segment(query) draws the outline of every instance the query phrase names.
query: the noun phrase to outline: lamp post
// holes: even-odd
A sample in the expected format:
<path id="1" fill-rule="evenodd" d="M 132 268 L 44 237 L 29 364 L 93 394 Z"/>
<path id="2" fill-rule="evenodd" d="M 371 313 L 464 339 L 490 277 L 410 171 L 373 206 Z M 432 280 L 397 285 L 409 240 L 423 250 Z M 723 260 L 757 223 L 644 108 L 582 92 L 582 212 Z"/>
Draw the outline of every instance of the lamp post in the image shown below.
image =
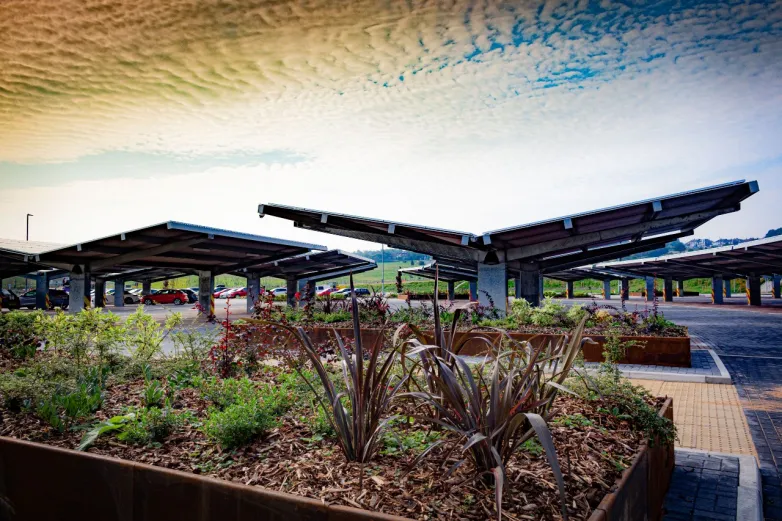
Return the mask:
<path id="1" fill-rule="evenodd" d="M 29 218 L 35 215 L 28 213 L 27 212 L 26 221 L 26 241 L 29 241 Z"/>

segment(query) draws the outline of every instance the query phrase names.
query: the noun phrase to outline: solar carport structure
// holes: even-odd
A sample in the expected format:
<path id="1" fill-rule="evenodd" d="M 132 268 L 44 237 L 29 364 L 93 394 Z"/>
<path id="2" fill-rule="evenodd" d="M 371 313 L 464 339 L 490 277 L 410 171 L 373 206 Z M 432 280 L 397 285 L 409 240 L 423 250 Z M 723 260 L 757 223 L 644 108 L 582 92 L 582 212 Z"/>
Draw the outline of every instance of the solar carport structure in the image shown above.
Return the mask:
<path id="1" fill-rule="evenodd" d="M 323 252 L 312 252 L 243 268 L 233 274 L 248 277 L 248 307 L 259 294 L 259 281 L 261 277 L 272 277 L 285 279 L 287 287 L 287 301 L 289 306 L 296 306 L 295 293 L 304 289 L 309 282 L 311 286 L 317 282 L 363 272 L 375 269 L 377 265 L 375 261 L 358 255 L 337 250 L 332 250 Z"/>
<path id="2" fill-rule="evenodd" d="M 720 185 L 549 220 L 476 234 L 315 210 L 272 204 L 261 204 L 258 210 L 261 217 L 269 215 L 294 221 L 294 226 L 383 244 L 430 255 L 444 264 L 456 264 L 477 272 L 479 299 L 482 305 L 489 305 L 490 299 L 497 303 L 507 302 L 507 280 L 516 276 L 517 295 L 536 305 L 540 300 L 542 292 L 542 276 L 549 272 L 555 272 L 658 248 L 666 243 L 691 234 L 695 228 L 720 215 L 738 211 L 742 201 L 758 191 L 758 182 L 737 181 Z"/>
<path id="3" fill-rule="evenodd" d="M 449 301 L 455 299 L 455 283 L 462 281 L 469 281 L 470 300 L 477 300 L 477 287 L 478 275 L 476 270 L 442 263 L 431 263 L 423 266 L 404 268 L 397 270 L 401 273 L 429 279 L 438 279 L 447 283 Z"/>
<path id="4" fill-rule="evenodd" d="M 739 278 L 746 279 L 749 305 L 761 305 L 761 277 L 765 275 L 772 277 L 774 298 L 780 298 L 780 281 L 782 274 L 782 237 L 773 237 L 729 246 L 650 258 L 607 263 L 596 268 L 619 270 L 652 280 L 656 277 L 665 279 L 666 300 L 673 300 L 672 282 L 678 281 L 681 289 L 684 280 L 695 278 L 711 278 L 713 302 L 719 304 L 723 303 L 723 294 L 730 296 L 730 285 L 724 282 Z"/>
<path id="5" fill-rule="evenodd" d="M 33 241 L 23 241 L 8 239 L 0 239 L 0 280 L 11 277 L 22 276 L 36 279 L 36 306 L 42 309 L 46 308 L 46 298 L 49 286 L 49 280 L 62 274 L 60 272 L 52 269 L 48 266 L 35 262 L 35 255 L 41 252 L 59 246 L 55 244 Z"/>
<path id="6" fill-rule="evenodd" d="M 313 250 L 326 250 L 321 246 L 171 221 L 159 224 L 39 253 L 30 260 L 47 266 L 67 270 L 70 275 L 70 312 L 78 312 L 89 303 L 90 279 L 95 279 L 95 295 L 103 295 L 105 280 L 113 280 L 118 288 L 124 287 L 124 280 L 142 280 L 148 292 L 150 281 L 190 274 L 199 276 L 199 304 L 209 310 L 215 275 L 240 271 L 245 268 L 293 256 Z M 123 306 L 122 291 L 115 291 L 115 306 Z M 95 305 L 103 305 L 99 298 Z"/>

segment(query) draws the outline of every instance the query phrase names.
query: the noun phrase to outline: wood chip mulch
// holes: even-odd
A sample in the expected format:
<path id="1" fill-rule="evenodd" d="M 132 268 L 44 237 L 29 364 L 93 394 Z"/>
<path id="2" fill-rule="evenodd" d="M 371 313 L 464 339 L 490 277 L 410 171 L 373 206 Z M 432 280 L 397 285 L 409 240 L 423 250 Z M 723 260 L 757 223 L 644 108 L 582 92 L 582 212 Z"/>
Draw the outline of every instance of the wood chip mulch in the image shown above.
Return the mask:
<path id="1" fill-rule="evenodd" d="M 454 452 L 445 462 L 446 449 L 437 449 L 408 473 L 408 467 L 418 454 L 414 452 L 378 456 L 366 466 L 346 462 L 334 440 L 314 437 L 300 410 L 294 410 L 282 418 L 281 425 L 264 438 L 236 451 L 223 451 L 208 441 L 197 427 L 189 425 L 171 435 L 164 443 L 145 446 L 127 445 L 108 435 L 99 439 L 91 452 L 300 495 L 326 502 L 374 510 L 420 520 L 482 520 L 496 517 L 493 488 L 473 479 L 473 466 L 468 462 L 444 479 L 445 470 L 458 460 Z M 626 422 L 600 412 L 596 402 L 585 403 L 573 397 L 559 395 L 551 428 L 565 480 L 570 519 L 586 519 L 608 491 L 612 489 L 622 470 L 629 466 L 642 441 L 642 435 L 632 430 Z M 503 516 L 510 520 L 561 519 L 559 498 L 553 474 L 543 456 L 520 450 L 509 466 L 503 500 Z M 32 414 L 0 409 L 0 434 L 72 449 L 78 446 L 83 430 L 59 434 Z M 134 381 L 112 386 L 106 391 L 104 404 L 97 417 L 103 419 L 121 413 L 123 406 L 138 405 L 143 382 Z M 175 407 L 191 411 L 203 421 L 209 404 L 192 388 L 180 392 Z M 576 412 L 591 420 L 592 424 L 563 426 L 554 420 Z M 359 477 L 363 470 L 363 489 Z"/>

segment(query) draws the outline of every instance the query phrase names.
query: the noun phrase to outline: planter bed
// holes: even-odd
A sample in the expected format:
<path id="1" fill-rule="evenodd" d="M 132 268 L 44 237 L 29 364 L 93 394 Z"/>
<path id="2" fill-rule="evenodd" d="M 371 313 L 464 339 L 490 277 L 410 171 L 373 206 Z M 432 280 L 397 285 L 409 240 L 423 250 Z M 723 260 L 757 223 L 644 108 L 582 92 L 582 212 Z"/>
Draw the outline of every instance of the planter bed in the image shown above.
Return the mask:
<path id="1" fill-rule="evenodd" d="M 621 336 L 620 341 L 639 341 L 645 343 L 644 347 L 636 347 L 627 349 L 625 357 L 617 363 L 626 364 L 657 365 L 676 367 L 691 367 L 691 354 L 690 337 L 659 337 L 637 336 Z M 344 339 L 353 339 L 353 329 L 344 327 L 315 326 L 305 327 L 314 343 L 328 343 L 333 342 L 332 328 Z M 603 346 L 607 337 L 600 335 L 587 335 L 598 344 L 586 344 L 583 348 L 584 359 L 588 362 L 603 362 Z M 562 335 L 549 333 L 542 334 L 509 332 L 510 336 L 517 340 L 530 340 L 535 346 L 539 342 L 557 341 Z M 483 342 L 469 340 L 460 354 L 473 356 L 486 354 L 486 347 Z M 366 344 L 371 344 L 377 340 L 381 330 L 376 328 L 362 328 L 362 338 Z M 457 332 L 457 337 L 467 334 L 474 336 L 483 335 L 495 340 L 499 333 L 489 330 L 481 332 L 461 333 Z M 256 338 L 260 342 L 271 343 L 273 338 Z M 432 333 L 428 332 L 431 338 Z"/>
<path id="2" fill-rule="evenodd" d="M 494 490 L 471 480 L 471 464 L 462 465 L 446 480 L 441 465 L 446 450 L 441 447 L 405 474 L 420 450 L 400 448 L 383 452 L 365 466 L 346 462 L 333 439 L 316 437 L 301 408 L 307 405 L 305 395 L 297 396 L 292 409 L 280 416 L 279 425 L 260 438 L 234 451 L 224 451 L 207 439 L 197 425 L 205 416 L 209 403 L 194 387 L 179 390 L 174 409 L 191 411 L 193 419 L 159 443 L 136 445 L 120 442 L 112 435 L 101 436 L 88 453 L 120 460 L 0 439 L 0 492 L 16 510 L 16 520 L 65 519 L 187 519 L 326 520 L 397 519 L 463 519 L 482 520 L 494 517 Z M 645 512 L 659 512 L 670 471 L 648 477 L 659 460 L 646 446 L 641 432 L 632 430 L 627 422 L 607 413 L 599 404 L 560 394 L 555 401 L 550 426 L 566 483 L 571 520 L 594 519 L 595 509 L 616 509 L 625 498 L 636 501 L 635 496 L 621 492 L 634 483 L 638 472 L 647 472 L 646 483 L 659 485 L 646 494 Z M 532 447 L 520 450 L 508 466 L 503 509 L 517 519 L 559 519 L 559 500 L 552 472 L 543 455 Z M 33 414 L 0 408 L 0 436 L 17 438 L 71 450 L 79 444 L 83 431 L 68 430 L 60 434 Z M 140 394 L 145 384 L 138 378 L 107 386 L 102 407 L 95 415 L 96 422 L 121 413 L 126 406 L 140 406 Z M 275 384 L 278 371 L 264 368 L 253 375 L 253 381 Z M 398 427 L 400 435 L 422 427 L 402 423 Z M 656 401 L 666 415 L 671 411 L 670 402 Z M 584 423 L 569 424 L 563 420 L 578 416 Z M 354 509 L 350 507 L 382 512 L 384 516 Z M 359 473 L 364 471 L 363 489 L 359 487 Z M 401 404 L 397 413 L 410 414 Z M 196 478 L 193 473 L 220 480 Z M 615 485 L 625 468 L 620 487 Z M 605 503 L 608 492 L 616 497 Z"/>

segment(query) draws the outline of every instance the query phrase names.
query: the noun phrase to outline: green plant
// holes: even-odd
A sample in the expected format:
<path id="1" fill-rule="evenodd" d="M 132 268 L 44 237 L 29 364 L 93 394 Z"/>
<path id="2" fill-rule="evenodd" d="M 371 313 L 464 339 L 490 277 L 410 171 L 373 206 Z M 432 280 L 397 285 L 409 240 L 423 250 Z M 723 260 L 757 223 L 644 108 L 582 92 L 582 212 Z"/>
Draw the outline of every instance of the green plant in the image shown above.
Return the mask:
<path id="1" fill-rule="evenodd" d="M 311 403 L 312 415 L 307 418 L 307 421 L 313 434 L 319 435 L 325 437 L 331 437 L 335 436 L 336 432 L 330 420 L 329 419 L 327 411 L 319 404 Z"/>
<path id="2" fill-rule="evenodd" d="M 176 317 L 170 317 L 165 326 L 161 326 L 154 317 L 144 312 L 144 305 L 139 305 L 136 311 L 128 317 L 125 323 L 126 330 L 124 340 L 125 345 L 134 362 L 138 364 L 147 363 L 161 351 L 162 343 L 177 322 Z"/>
<path id="3" fill-rule="evenodd" d="M 0 373 L 0 395 L 2 395 L 4 405 L 11 411 L 18 412 L 22 410 L 31 408 L 43 398 L 52 394 L 54 390 L 53 384 L 49 381 L 36 378 L 21 371 L 14 373 Z"/>
<path id="4" fill-rule="evenodd" d="M 95 442 L 98 437 L 109 432 L 118 431 L 125 429 L 127 424 L 135 419 L 135 413 L 131 413 L 124 415 L 118 415 L 97 424 L 93 428 L 86 432 L 77 448 L 80 451 L 84 451 Z"/>
<path id="5" fill-rule="evenodd" d="M 351 311 L 354 335 L 354 355 L 350 354 L 341 337 L 335 331 L 334 336 L 340 351 L 344 391 L 338 392 L 321 360 L 320 355 L 307 334 L 302 328 L 294 328 L 285 324 L 275 324 L 289 331 L 301 346 L 305 359 L 311 363 L 319 379 L 321 392 L 317 391 L 304 371 L 304 360 L 288 355 L 288 362 L 313 392 L 319 404 L 328 414 L 328 420 L 334 429 L 338 443 L 347 460 L 364 463 L 370 460 L 378 450 L 382 434 L 390 420 L 388 416 L 391 401 L 404 383 L 405 378 L 397 378 L 391 371 L 397 347 L 392 345 L 384 354 L 382 342 L 378 341 L 369 349 L 367 362 L 361 335 L 359 306 L 351 275 L 350 279 L 351 297 Z M 384 313 L 384 303 L 379 299 L 373 299 L 371 306 L 372 313 Z"/>
<path id="6" fill-rule="evenodd" d="M 182 326 L 181 314 L 175 313 L 169 320 L 168 326 L 171 331 L 171 339 L 174 346 L 174 353 L 176 357 L 183 356 L 195 364 L 200 364 L 216 340 L 217 336 L 214 329 L 209 328 L 205 329 L 195 322 L 199 319 L 195 318 L 188 325 Z"/>
<path id="7" fill-rule="evenodd" d="M 379 452 L 384 455 L 392 455 L 409 452 L 415 452 L 420 453 L 433 443 L 439 440 L 443 436 L 440 432 L 428 430 L 406 428 L 404 429 L 395 426 L 390 428 L 383 434 L 382 441 L 383 446 Z"/>
<path id="8" fill-rule="evenodd" d="M 14 357 L 21 358 L 29 358 L 33 356 L 42 343 L 40 322 L 44 314 L 40 311 L 30 312 L 12 311 L 8 313 L 0 313 L 0 349 L 8 350 Z"/>
<path id="9" fill-rule="evenodd" d="M 117 438 L 121 441 L 134 444 L 143 444 L 162 441 L 176 429 L 181 427 L 188 419 L 188 415 L 184 413 L 178 413 L 169 408 L 151 407 L 153 408 L 134 410 L 124 415 L 115 416 L 97 424 L 85 433 L 77 450 L 85 450 L 93 444 L 101 435 L 112 432 L 117 434 Z"/>
<path id="10" fill-rule="evenodd" d="M 203 431 L 208 438 L 216 442 L 224 449 L 232 449 L 247 444 L 276 425 L 276 418 L 268 408 L 261 402 L 255 400 L 231 405 L 222 410 L 213 409 L 209 414 L 203 426 Z"/>

